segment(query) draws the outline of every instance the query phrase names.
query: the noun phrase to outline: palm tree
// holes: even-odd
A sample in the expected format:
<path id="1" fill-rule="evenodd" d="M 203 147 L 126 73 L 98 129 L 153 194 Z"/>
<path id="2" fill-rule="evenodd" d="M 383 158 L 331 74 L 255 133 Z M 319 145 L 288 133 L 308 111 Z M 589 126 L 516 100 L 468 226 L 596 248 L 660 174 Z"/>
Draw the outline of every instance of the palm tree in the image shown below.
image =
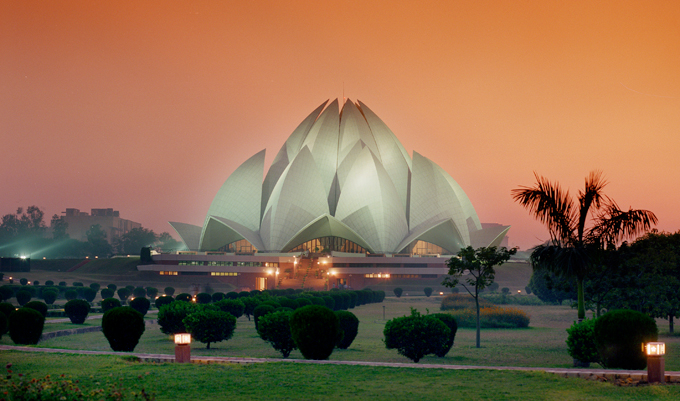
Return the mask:
<path id="1" fill-rule="evenodd" d="M 521 187 L 512 191 L 512 197 L 548 228 L 550 239 L 545 243 L 534 248 L 531 257 L 532 266 L 536 269 L 543 268 L 570 278 L 575 278 L 577 283 L 578 311 L 579 322 L 585 317 L 583 283 L 589 269 L 590 255 L 593 250 L 600 249 L 614 245 L 627 238 L 634 238 L 648 230 L 657 222 L 657 218 L 651 211 L 631 209 L 623 212 L 611 198 L 603 194 L 603 189 L 607 183 L 600 171 L 593 171 L 586 177 L 584 190 L 579 192 L 576 201 L 557 184 L 535 174 L 536 187 Z"/>

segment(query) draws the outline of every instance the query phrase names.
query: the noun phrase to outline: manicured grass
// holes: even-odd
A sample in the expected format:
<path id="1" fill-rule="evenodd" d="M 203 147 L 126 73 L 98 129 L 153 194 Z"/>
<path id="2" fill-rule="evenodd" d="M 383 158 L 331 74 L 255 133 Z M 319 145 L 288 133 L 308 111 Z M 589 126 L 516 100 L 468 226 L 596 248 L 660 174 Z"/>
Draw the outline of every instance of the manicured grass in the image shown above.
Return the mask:
<path id="1" fill-rule="evenodd" d="M 482 349 L 475 348 L 475 329 L 459 329 L 454 346 L 445 358 L 426 356 L 421 363 L 490 366 L 558 367 L 563 368 L 572 367 L 573 362 L 567 352 L 565 330 L 572 324 L 576 311 L 567 306 L 518 306 L 531 316 L 530 328 L 524 329 L 482 329 Z M 335 349 L 330 360 L 395 362 L 412 363 L 409 359 L 399 355 L 396 351 L 386 349 L 383 342 L 383 330 L 386 320 L 409 314 L 412 306 L 422 313 L 439 311 L 440 297 L 412 297 L 408 298 L 387 298 L 384 303 L 360 306 L 351 311 L 360 319 L 359 334 L 348 350 Z M 253 321 L 240 317 L 233 338 L 225 342 L 212 343 L 210 350 L 205 349 L 205 344 L 192 343 L 192 354 L 203 356 L 253 357 L 282 359 L 281 355 L 260 339 L 255 330 Z M 40 343 L 39 347 L 98 350 L 106 351 L 111 350 L 102 333 L 95 332 L 51 339 Z M 158 325 L 148 326 L 135 352 L 161 354 L 174 354 L 174 345 L 170 336 L 161 333 Z M 666 370 L 680 370 L 680 337 L 665 336 L 661 337 L 667 344 Z M 70 328 L 78 326 L 67 323 L 47 325 L 45 331 L 55 331 L 53 327 Z M 302 359 L 300 351 L 293 351 L 289 358 Z M 0 344 L 12 344 L 8 337 L 4 335 Z M 383 306 L 386 317 L 383 321 Z"/>
<path id="2" fill-rule="evenodd" d="M 180 397 L 189 399 L 236 400 L 270 399 L 279 400 L 336 400 L 359 399 L 398 400 L 486 399 L 491 400 L 578 400 L 587 399 L 610 400 L 677 400 L 680 396 L 680 386 L 617 387 L 609 383 L 563 378 L 549 373 L 475 370 L 462 371 L 452 370 L 276 363 L 240 365 L 236 364 L 205 365 L 189 364 L 153 364 L 132 362 L 129 358 L 117 356 L 95 356 L 36 354 L 8 351 L 0 353 L 0 364 L 13 363 L 12 370 L 16 373 L 28 374 L 31 379 L 51 374 L 53 379 L 64 373 L 69 379 L 79 381 L 78 385 L 83 389 L 101 388 L 107 383 L 119 381 L 128 391 L 144 389 L 154 394 L 157 400 L 168 400 Z"/>

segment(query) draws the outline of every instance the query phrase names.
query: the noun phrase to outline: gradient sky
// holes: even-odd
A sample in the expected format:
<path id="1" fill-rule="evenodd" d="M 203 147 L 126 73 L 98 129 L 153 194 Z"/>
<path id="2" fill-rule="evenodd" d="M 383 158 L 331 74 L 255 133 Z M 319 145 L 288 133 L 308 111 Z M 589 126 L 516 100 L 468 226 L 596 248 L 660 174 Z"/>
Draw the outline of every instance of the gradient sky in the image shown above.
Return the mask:
<path id="1" fill-rule="evenodd" d="M 267 148 L 266 168 L 294 128 L 322 101 L 345 96 L 366 103 L 392 130 L 410 153 L 415 150 L 439 164 L 465 189 L 482 221 L 511 225 L 510 244 L 524 249 L 548 238 L 546 230 L 510 198 L 511 189 L 534 183 L 534 171 L 577 192 L 590 170 L 602 170 L 610 183 L 605 191 L 623 207 L 648 209 L 658 214 L 660 230 L 680 230 L 680 3 L 676 1 L 315 1 L 46 1 L 6 0 L 0 2 L 0 205 L 0 214 L 13 213 L 18 206 L 38 205 L 50 216 L 70 207 L 86 210 L 109 207 L 157 232 L 172 231 L 167 220 L 201 225 L 212 199 L 228 175 L 255 152 Z"/>

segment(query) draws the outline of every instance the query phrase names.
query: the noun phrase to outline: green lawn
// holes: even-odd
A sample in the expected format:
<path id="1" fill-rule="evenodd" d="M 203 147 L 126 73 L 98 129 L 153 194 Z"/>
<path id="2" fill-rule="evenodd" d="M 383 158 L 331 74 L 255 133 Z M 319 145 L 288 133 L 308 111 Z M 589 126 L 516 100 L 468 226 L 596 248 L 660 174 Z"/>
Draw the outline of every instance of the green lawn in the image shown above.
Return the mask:
<path id="1" fill-rule="evenodd" d="M 464 371 L 425 369 L 278 363 L 240 365 L 236 364 L 205 365 L 189 364 L 154 364 L 133 362 L 121 356 L 91 356 L 38 354 L 4 351 L 0 355 L 2 366 L 11 361 L 13 373 L 28 373 L 30 378 L 40 378 L 50 373 L 53 380 L 78 380 L 77 384 L 82 391 L 105 387 L 106 383 L 119 382 L 126 392 L 145 390 L 154 394 L 157 400 L 187 399 L 234 400 L 334 400 L 359 399 L 398 400 L 442 400 L 453 399 L 476 400 L 581 400 L 586 399 L 609 400 L 677 400 L 680 396 L 680 386 L 617 387 L 609 383 L 563 378 L 548 373 L 474 370 Z M 65 379 L 58 378 L 62 374 L 66 375 Z"/>

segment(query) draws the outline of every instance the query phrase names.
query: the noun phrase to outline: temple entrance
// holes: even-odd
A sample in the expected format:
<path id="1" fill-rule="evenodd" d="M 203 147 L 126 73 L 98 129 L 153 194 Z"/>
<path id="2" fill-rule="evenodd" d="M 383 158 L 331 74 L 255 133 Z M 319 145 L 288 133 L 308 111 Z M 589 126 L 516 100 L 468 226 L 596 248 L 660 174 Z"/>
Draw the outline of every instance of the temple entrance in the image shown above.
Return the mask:
<path id="1" fill-rule="evenodd" d="M 255 282 L 255 289 L 260 291 L 267 290 L 267 278 L 265 277 L 256 277 Z"/>

